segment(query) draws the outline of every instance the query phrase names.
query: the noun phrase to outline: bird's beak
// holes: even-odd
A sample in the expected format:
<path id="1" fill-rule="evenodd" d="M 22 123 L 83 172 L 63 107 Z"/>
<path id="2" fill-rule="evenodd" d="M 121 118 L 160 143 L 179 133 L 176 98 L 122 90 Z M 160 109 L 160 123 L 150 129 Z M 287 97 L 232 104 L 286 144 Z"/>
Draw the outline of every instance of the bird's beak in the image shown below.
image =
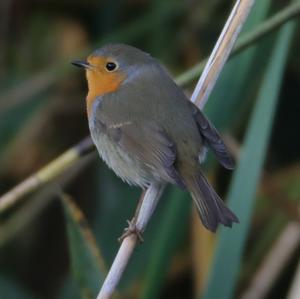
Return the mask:
<path id="1" fill-rule="evenodd" d="M 74 60 L 70 62 L 72 63 L 70 64 L 73 64 L 75 66 L 85 68 L 85 69 L 90 68 L 93 66 L 91 65 L 86 61 Z"/>

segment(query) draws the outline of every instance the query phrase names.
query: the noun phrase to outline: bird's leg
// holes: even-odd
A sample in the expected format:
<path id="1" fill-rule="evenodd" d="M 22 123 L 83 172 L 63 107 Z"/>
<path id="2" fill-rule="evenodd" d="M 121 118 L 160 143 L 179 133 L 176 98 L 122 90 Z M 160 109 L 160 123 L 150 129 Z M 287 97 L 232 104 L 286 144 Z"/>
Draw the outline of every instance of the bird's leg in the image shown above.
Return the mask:
<path id="1" fill-rule="evenodd" d="M 136 218 L 134 217 L 133 216 L 132 220 L 127 220 L 128 226 L 129 227 L 125 228 L 123 234 L 118 239 L 119 242 L 122 242 L 124 239 L 132 234 L 136 235 L 137 238 L 140 243 L 142 243 L 144 240 L 142 236 L 142 232 L 138 230 L 138 228 L 136 226 Z"/>
<path id="2" fill-rule="evenodd" d="M 128 225 L 129 226 L 125 228 L 123 234 L 118 239 L 119 242 L 121 242 L 128 236 L 132 234 L 135 234 L 137 237 L 139 242 L 141 243 L 144 241 L 142 236 L 142 232 L 136 227 L 136 223 L 137 217 L 139 213 L 143 200 L 145 191 L 143 191 L 139 200 L 138 205 L 135 212 L 134 217 L 133 216 L 132 220 L 127 220 Z"/>

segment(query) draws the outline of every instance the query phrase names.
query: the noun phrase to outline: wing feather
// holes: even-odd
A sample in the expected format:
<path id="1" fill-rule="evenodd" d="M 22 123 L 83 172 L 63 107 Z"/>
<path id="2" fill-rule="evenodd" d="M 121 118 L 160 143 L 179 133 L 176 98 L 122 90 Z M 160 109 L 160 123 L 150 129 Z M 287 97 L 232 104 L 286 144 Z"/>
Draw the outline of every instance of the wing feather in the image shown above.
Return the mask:
<path id="1" fill-rule="evenodd" d="M 191 102 L 190 103 L 193 115 L 198 127 L 200 133 L 204 139 L 207 145 L 209 146 L 216 156 L 220 164 L 224 167 L 228 169 L 233 169 L 235 165 L 234 161 L 230 153 L 217 130 L 199 109 Z"/>
<path id="2" fill-rule="evenodd" d="M 141 120 L 139 119 L 131 120 L 130 118 L 124 119 L 125 112 L 122 116 L 114 115 L 110 110 L 110 113 L 106 113 L 100 103 L 94 107 L 95 109 L 93 112 L 94 121 L 93 128 L 100 128 L 99 133 L 107 135 L 118 146 L 132 157 L 139 160 L 147 168 L 151 170 L 152 174 L 169 182 L 177 185 L 182 188 L 186 188 L 183 180 L 175 167 L 177 155 L 176 145 L 168 135 L 163 128 L 152 121 Z"/>

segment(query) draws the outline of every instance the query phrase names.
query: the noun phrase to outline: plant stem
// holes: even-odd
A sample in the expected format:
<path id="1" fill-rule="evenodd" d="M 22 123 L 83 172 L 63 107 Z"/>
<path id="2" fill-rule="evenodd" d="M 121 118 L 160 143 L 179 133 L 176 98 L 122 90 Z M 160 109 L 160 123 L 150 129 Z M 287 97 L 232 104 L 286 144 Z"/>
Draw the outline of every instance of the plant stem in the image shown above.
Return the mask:
<path id="1" fill-rule="evenodd" d="M 293 18 L 299 16 L 300 12 L 300 1 L 289 5 L 273 16 L 269 18 L 260 25 L 255 29 L 244 35 L 239 38 L 231 53 L 230 57 L 234 56 L 242 51 L 260 40 L 264 37 L 280 27 Z M 177 84 L 182 86 L 186 85 L 199 76 L 203 70 L 208 59 L 204 59 L 193 67 L 188 70 L 179 76 L 176 80 Z"/>
<path id="2" fill-rule="evenodd" d="M 25 180 L 16 186 L 0 198 L 0 213 L 1 213 L 17 203 L 21 198 L 33 191 L 37 189 L 42 185 L 50 181 L 57 176 L 67 169 L 77 161 L 83 156 L 92 151 L 94 147 L 90 137 L 86 137 L 86 138 L 76 145 L 68 150 L 57 158 L 29 177 Z"/>
<path id="3" fill-rule="evenodd" d="M 118 252 L 115 258 L 107 276 L 96 299 L 106 299 L 110 298 L 117 286 L 133 252 L 135 247 L 138 242 L 138 238 L 136 234 L 130 234 L 123 240 Z M 139 232 L 143 232 L 156 206 L 163 191 L 164 187 L 160 184 L 152 183 L 142 197 L 141 200 L 142 201 L 141 206 L 138 210 L 138 213 L 136 223 L 136 227 Z"/>

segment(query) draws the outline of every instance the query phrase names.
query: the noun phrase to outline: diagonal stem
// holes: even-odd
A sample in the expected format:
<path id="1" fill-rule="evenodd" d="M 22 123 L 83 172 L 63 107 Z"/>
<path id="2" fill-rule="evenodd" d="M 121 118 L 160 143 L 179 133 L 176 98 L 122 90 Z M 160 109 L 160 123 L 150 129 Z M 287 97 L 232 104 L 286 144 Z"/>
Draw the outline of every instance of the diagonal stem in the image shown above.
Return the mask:
<path id="1" fill-rule="evenodd" d="M 122 241 L 121 245 L 112 265 L 99 293 L 96 299 L 106 299 L 110 298 L 118 283 L 128 263 L 134 249 L 138 242 L 138 236 L 135 234 L 130 234 Z M 163 191 L 164 186 L 159 184 L 153 183 L 149 187 L 145 193 L 143 198 L 141 198 L 142 202 L 137 216 L 136 223 L 136 227 L 140 232 L 144 231 L 149 220 L 156 206 Z"/>
<path id="2" fill-rule="evenodd" d="M 271 33 L 290 20 L 299 16 L 300 12 L 300 3 L 299 1 L 288 5 L 283 9 L 277 13 L 270 17 L 256 28 L 245 34 L 238 39 L 231 53 L 230 54 L 230 58 L 235 55 L 241 52 L 248 47 L 259 41 L 268 34 Z M 206 63 L 207 63 L 207 59 L 205 59 L 200 62 L 180 75 L 176 80 L 177 84 L 184 86 L 189 83 L 200 75 L 204 68 Z"/>
<path id="3" fill-rule="evenodd" d="M 228 19 L 212 52 L 200 78 L 192 95 L 191 100 L 193 102 L 201 109 L 203 109 L 223 67 L 228 58 L 231 51 L 239 33 L 254 3 L 254 0 L 237 0 Z"/>

